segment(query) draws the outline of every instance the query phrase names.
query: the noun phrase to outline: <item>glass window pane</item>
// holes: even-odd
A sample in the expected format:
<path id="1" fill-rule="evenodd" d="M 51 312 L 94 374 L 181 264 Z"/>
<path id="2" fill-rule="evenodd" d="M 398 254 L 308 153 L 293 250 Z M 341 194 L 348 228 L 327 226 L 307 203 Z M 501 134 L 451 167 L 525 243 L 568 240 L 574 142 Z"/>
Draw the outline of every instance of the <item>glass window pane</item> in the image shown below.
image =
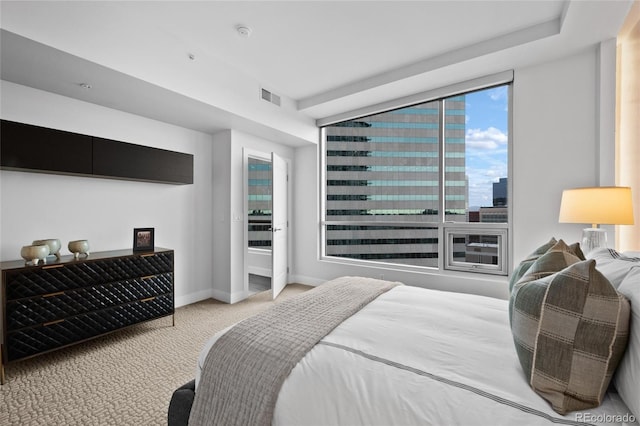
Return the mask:
<path id="1" fill-rule="evenodd" d="M 326 225 L 326 255 L 354 259 L 358 259 L 391 263 L 434 267 L 438 267 L 438 227 L 390 226 L 350 225 Z"/>
<path id="2" fill-rule="evenodd" d="M 249 157 L 248 162 L 248 247 L 270 249 L 272 235 L 271 231 L 272 189 L 272 179 L 271 162 Z"/>
<path id="3" fill-rule="evenodd" d="M 445 205 L 446 221 L 508 223 L 507 205 L 508 141 L 508 84 L 452 97 L 445 99 Z"/>
<path id="4" fill-rule="evenodd" d="M 436 222 L 439 204 L 439 102 L 428 102 L 423 104 L 340 123 L 326 127 L 326 219 L 330 221 L 366 221 L 379 220 L 399 222 Z"/>

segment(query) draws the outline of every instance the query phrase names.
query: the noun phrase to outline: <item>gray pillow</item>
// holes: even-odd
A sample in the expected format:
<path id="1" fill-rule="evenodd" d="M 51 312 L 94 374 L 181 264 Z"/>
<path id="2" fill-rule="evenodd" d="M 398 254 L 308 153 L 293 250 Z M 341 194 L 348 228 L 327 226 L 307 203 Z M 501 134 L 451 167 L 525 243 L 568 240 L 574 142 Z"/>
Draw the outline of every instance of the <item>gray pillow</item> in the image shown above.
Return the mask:
<path id="1" fill-rule="evenodd" d="M 630 256 L 620 253 L 613 249 L 605 248 L 601 248 L 593 250 L 589 253 L 588 258 L 596 260 L 596 266 L 600 272 L 607 277 L 614 287 L 618 288 L 621 283 L 632 268 L 636 267 L 640 267 L 640 258 Z"/>
<path id="2" fill-rule="evenodd" d="M 532 264 L 527 266 L 526 273 L 516 282 L 511 290 L 511 296 L 509 302 L 509 315 L 510 323 L 513 324 L 514 302 L 514 294 L 517 288 L 528 282 L 536 280 L 553 274 L 572 264 L 581 261 L 578 257 L 574 255 L 570 247 L 565 244 L 563 240 L 558 241 L 550 248 L 546 252 L 535 259 Z"/>
<path id="3" fill-rule="evenodd" d="M 627 349 L 617 369 L 614 379 L 614 383 L 619 394 L 628 407 L 633 413 L 637 419 L 640 418 L 640 266 L 636 266 L 629 271 L 617 290 L 629 300 L 631 307 L 630 334 Z"/>
<path id="4" fill-rule="evenodd" d="M 518 282 L 511 297 L 512 309 L 512 330 L 517 354 L 526 377 L 535 392 L 552 404 L 552 409 L 563 415 L 571 411 L 587 409 L 600 405 L 615 370 L 624 352 L 628 338 L 630 308 L 629 303 L 596 268 L 593 259 L 574 263 L 557 273 L 524 282 Z"/>
<path id="5" fill-rule="evenodd" d="M 514 270 L 510 278 L 509 283 L 509 291 L 511 292 L 515 284 L 527 271 L 535 261 L 557 243 L 557 241 L 553 236 L 548 242 L 542 245 L 536 249 L 523 260 L 520 263 Z"/>

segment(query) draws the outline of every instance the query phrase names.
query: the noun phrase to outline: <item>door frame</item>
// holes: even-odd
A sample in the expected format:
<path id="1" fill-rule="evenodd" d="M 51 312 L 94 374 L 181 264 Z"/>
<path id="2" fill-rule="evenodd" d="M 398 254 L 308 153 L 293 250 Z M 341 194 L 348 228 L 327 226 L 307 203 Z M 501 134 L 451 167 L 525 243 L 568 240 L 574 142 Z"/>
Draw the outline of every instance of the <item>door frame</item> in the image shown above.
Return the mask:
<path id="1" fill-rule="evenodd" d="M 271 162 L 271 151 L 267 152 L 256 150 L 251 148 L 243 147 L 243 171 L 242 175 L 243 181 L 243 248 L 243 289 L 244 295 L 243 300 L 250 296 L 248 278 L 249 274 L 248 255 L 250 250 L 259 251 L 267 251 L 264 249 L 250 249 L 248 245 L 248 162 L 249 158 L 254 158 L 265 161 Z M 287 263 L 289 269 L 287 273 L 287 282 L 291 274 L 292 256 L 292 250 L 290 249 L 292 242 L 292 235 L 291 231 L 292 227 L 292 204 L 291 200 L 292 188 L 292 179 L 289 178 L 287 182 L 287 217 L 289 225 L 289 230 L 287 238 Z M 281 157 L 287 165 L 287 173 L 290 177 L 292 173 L 291 162 L 289 158 Z"/>

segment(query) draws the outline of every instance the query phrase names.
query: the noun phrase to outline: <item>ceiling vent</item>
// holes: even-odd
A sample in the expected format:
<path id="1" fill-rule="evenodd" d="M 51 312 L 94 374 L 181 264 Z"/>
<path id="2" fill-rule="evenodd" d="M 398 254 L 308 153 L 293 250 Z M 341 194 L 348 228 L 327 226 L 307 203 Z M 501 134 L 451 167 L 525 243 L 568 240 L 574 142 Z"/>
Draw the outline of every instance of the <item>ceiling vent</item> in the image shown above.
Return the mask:
<path id="1" fill-rule="evenodd" d="M 261 97 L 262 99 L 278 106 L 282 105 L 281 104 L 281 100 L 279 96 L 263 88 L 261 90 Z"/>

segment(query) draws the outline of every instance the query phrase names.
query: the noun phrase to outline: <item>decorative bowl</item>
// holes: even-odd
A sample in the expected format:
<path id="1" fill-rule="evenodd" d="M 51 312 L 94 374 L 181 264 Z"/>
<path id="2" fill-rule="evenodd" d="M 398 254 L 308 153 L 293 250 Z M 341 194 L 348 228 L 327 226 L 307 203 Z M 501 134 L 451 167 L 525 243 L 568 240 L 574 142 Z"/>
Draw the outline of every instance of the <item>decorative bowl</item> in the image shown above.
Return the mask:
<path id="1" fill-rule="evenodd" d="M 49 254 L 50 247 L 44 243 L 40 245 L 31 245 L 23 246 L 21 250 L 21 255 L 27 264 L 30 262 L 34 265 L 38 265 L 39 261 L 46 263 L 46 258 Z"/>
<path id="2" fill-rule="evenodd" d="M 61 247 L 61 243 L 59 239 L 44 239 L 42 240 L 37 240 L 33 241 L 32 245 L 47 245 L 49 248 L 49 254 L 51 255 L 55 255 L 55 256 L 59 261 L 60 257 L 60 253 L 59 252 Z"/>
<path id="3" fill-rule="evenodd" d="M 68 248 L 70 252 L 74 254 L 75 259 L 79 258 L 80 254 L 84 254 L 88 257 L 90 253 L 89 243 L 88 240 L 77 240 L 68 242 Z"/>

